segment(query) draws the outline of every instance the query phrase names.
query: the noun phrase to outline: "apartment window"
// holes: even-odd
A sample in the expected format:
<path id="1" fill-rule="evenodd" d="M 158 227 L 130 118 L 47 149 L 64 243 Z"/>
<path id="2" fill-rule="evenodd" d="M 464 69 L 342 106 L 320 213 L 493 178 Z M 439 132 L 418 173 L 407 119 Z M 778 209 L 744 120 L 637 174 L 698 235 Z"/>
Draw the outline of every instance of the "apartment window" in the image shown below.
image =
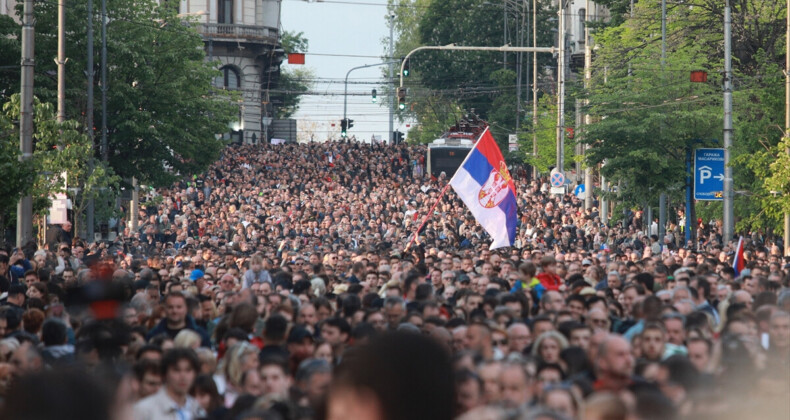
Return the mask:
<path id="1" fill-rule="evenodd" d="M 235 90 L 240 88 L 240 78 L 238 73 L 233 67 L 225 66 L 220 69 L 221 75 L 217 77 L 215 84 L 219 87 L 223 87 L 230 90 Z"/>
<path id="2" fill-rule="evenodd" d="M 218 0 L 218 23 L 225 24 L 233 24 L 233 0 Z"/>

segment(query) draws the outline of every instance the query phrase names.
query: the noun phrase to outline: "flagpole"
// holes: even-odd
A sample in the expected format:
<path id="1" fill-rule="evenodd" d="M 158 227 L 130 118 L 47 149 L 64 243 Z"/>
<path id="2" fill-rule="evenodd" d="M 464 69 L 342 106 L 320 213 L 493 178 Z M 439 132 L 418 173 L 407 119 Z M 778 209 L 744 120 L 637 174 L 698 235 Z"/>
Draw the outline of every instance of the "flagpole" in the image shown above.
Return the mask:
<path id="1" fill-rule="evenodd" d="M 420 232 L 428 220 L 446 192 L 450 185 L 449 181 L 441 191 L 437 199 L 428 212 L 412 238 L 405 248 L 407 251 L 413 243 L 414 243 Z"/>

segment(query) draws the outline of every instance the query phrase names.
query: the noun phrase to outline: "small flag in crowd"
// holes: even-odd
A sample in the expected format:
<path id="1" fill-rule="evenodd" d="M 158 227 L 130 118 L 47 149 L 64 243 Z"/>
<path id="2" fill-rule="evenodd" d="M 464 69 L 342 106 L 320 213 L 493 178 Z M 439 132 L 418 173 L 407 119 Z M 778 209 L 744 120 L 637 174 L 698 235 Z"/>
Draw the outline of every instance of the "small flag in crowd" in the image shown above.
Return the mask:
<path id="1" fill-rule="evenodd" d="M 490 132 L 487 128 L 450 181 L 450 184 L 478 221 L 493 239 L 490 249 L 494 249 L 513 245 L 515 241 L 517 220 L 517 204 L 515 186 L 500 150 Z"/>
<path id="2" fill-rule="evenodd" d="M 745 267 L 744 255 L 743 246 L 743 237 L 740 237 L 739 240 L 732 266 L 735 272 L 735 276 L 736 278 L 740 276 Z"/>

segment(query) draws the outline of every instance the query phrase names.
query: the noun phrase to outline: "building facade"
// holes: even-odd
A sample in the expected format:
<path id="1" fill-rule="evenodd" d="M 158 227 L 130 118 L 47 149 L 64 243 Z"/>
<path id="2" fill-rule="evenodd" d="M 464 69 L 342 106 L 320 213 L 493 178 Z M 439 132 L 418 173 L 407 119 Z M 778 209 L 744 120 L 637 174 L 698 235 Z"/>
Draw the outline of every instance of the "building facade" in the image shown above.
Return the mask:
<path id="1" fill-rule="evenodd" d="M 269 140 L 268 129 L 274 116 L 268 92 L 276 87 L 279 80 L 280 68 L 285 53 L 280 46 L 280 24 L 281 0 L 180 0 L 179 14 L 197 16 L 199 24 L 198 29 L 204 40 L 208 60 L 217 62 L 221 73 L 214 82 L 217 87 L 240 92 L 239 121 L 231 126 L 229 135 L 232 141 L 253 144 Z"/>

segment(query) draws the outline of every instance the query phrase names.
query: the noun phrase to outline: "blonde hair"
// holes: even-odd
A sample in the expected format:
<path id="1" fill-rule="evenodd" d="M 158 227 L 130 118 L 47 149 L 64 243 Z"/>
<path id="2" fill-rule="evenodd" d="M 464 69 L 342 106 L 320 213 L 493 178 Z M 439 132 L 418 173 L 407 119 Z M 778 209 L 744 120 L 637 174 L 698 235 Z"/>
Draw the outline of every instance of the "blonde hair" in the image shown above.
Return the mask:
<path id="1" fill-rule="evenodd" d="M 191 330 L 187 329 L 182 329 L 176 336 L 173 341 L 175 348 L 188 348 L 193 349 L 199 347 L 202 341 L 201 336 L 197 333 Z"/>
<path id="2" fill-rule="evenodd" d="M 234 345 L 228 349 L 222 361 L 221 369 L 224 374 L 226 380 L 232 385 L 237 387 L 241 386 L 241 380 L 244 373 L 243 368 L 245 357 L 252 355 L 254 357 L 258 357 L 259 349 L 245 340 Z"/>

